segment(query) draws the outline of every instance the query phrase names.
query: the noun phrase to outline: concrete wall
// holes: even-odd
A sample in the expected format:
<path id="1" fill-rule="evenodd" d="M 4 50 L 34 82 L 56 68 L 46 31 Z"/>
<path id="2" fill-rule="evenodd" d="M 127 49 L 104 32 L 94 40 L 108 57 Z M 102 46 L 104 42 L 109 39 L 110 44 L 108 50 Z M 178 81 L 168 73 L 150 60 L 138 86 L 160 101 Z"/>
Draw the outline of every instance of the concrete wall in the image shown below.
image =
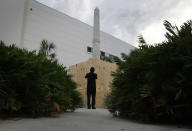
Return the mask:
<path id="1" fill-rule="evenodd" d="M 24 47 L 34 50 L 35 49 L 39 49 L 39 43 L 44 39 L 55 43 L 57 50 L 57 57 L 61 63 L 68 67 L 69 66 L 83 61 L 87 61 L 91 56 L 87 51 L 87 45 L 92 47 L 93 35 L 93 28 L 90 26 L 80 21 L 60 12 L 32 0 L 30 0 L 28 9 L 27 14 L 27 21 L 25 34 L 24 41 Z M 121 52 L 129 53 L 134 47 L 114 37 L 103 32 L 101 32 L 101 50 L 106 51 L 106 52 L 114 55 L 119 56 Z"/>
<path id="2" fill-rule="evenodd" d="M 85 62 L 80 63 L 69 67 L 69 73 L 74 77 L 72 77 L 74 81 L 78 84 L 78 91 L 81 92 L 82 96 L 83 96 L 84 104 L 85 108 L 87 105 L 87 96 L 86 91 L 87 85 L 87 81 L 85 78 L 86 72 L 87 74 L 90 70 L 90 67 L 95 67 L 95 73 L 97 73 L 98 78 L 96 81 L 96 107 L 99 108 L 103 108 L 104 106 L 104 100 L 105 96 L 109 93 L 110 89 L 111 88 L 109 88 L 113 79 L 112 75 L 111 77 L 111 72 L 116 71 L 116 69 L 119 67 L 115 64 L 96 59 L 92 59 Z"/>
<path id="3" fill-rule="evenodd" d="M 22 29 L 23 29 L 23 18 L 24 14 L 25 0 L 1 0 L 0 3 L 0 40 L 2 40 L 6 43 L 8 44 L 12 44 L 14 43 L 18 45 L 18 46 L 20 45 Z"/>
<path id="4" fill-rule="evenodd" d="M 24 0 L 0 0 L 0 40 L 4 40 L 5 42 L 10 44 L 15 43 L 21 47 L 23 47 L 29 50 L 39 50 L 40 46 L 40 42 L 44 39 L 54 43 L 56 46 L 56 52 L 59 62 L 68 67 L 71 65 L 85 61 L 86 61 L 93 56 L 89 53 L 87 53 L 87 46 L 92 47 L 93 35 L 93 30 L 92 26 L 90 26 L 80 21 L 58 11 L 54 9 L 48 7 L 34 0 L 27 0 L 27 6 Z M 136 48 L 108 34 L 101 31 L 100 36 L 101 34 L 101 40 L 100 49 L 105 52 L 116 56 L 120 56 L 120 53 L 124 52 L 125 53 L 129 53 L 131 49 Z"/>
<path id="5" fill-rule="evenodd" d="M 86 46 L 89 45 L 92 40 L 92 28 L 89 26 L 81 22 L 66 15 L 48 7 L 37 2 L 32 0 L 30 0 L 28 9 L 27 14 L 26 27 L 24 41 L 24 47 L 31 50 L 38 49 L 39 49 L 40 45 L 40 42 L 44 39 L 45 39 L 52 42 L 56 45 L 56 49 L 57 57 L 61 63 L 62 63 L 66 66 L 72 65 L 80 62 L 85 61 L 90 57 L 86 50 Z"/>

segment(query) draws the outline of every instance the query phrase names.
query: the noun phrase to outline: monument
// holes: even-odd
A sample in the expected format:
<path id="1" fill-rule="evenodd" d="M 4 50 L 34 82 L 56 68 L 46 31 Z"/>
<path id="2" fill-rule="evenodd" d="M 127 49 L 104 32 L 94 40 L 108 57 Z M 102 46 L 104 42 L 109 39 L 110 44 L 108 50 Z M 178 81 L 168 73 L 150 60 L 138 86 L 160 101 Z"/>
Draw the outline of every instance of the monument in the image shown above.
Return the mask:
<path id="1" fill-rule="evenodd" d="M 94 19 L 93 34 L 93 58 L 101 59 L 100 58 L 100 19 L 99 12 L 99 8 L 97 8 L 99 7 L 95 8 L 94 13 Z"/>

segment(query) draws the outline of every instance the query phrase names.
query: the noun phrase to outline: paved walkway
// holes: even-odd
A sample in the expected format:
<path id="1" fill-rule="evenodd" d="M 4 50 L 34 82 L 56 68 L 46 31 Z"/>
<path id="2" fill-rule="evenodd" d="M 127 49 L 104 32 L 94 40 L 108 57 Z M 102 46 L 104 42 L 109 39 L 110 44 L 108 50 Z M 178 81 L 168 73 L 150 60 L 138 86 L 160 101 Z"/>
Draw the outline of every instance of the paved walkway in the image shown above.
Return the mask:
<path id="1" fill-rule="evenodd" d="M 66 113 L 62 114 L 59 118 L 39 118 L 35 119 L 29 118 L 31 119 L 11 120 L 3 120 L 5 121 L 0 120 L 0 131 L 192 131 L 191 129 L 187 128 L 179 128 L 175 126 L 164 126 L 156 125 L 144 124 L 136 123 L 131 121 L 118 118 L 112 116 L 107 110 L 103 109 L 90 110 L 84 109 L 79 109 L 72 113 Z"/>

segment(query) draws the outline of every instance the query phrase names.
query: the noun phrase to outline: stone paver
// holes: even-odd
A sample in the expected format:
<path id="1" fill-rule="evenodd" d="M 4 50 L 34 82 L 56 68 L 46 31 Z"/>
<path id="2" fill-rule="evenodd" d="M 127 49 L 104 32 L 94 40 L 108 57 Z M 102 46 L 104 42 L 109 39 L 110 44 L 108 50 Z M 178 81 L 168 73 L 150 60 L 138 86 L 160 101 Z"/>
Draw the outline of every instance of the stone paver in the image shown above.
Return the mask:
<path id="1" fill-rule="evenodd" d="M 131 121 L 118 118 L 112 116 L 107 110 L 103 109 L 90 110 L 84 109 L 79 109 L 72 113 L 70 113 L 70 112 L 62 114 L 57 118 L 38 118 L 34 119 L 30 118 L 31 119 L 24 119 L 13 121 L 15 120 L 0 120 L 0 131 L 192 131 L 191 129 L 187 128 L 179 128 L 176 126 L 166 126 L 158 125 L 146 124 L 136 123 Z"/>

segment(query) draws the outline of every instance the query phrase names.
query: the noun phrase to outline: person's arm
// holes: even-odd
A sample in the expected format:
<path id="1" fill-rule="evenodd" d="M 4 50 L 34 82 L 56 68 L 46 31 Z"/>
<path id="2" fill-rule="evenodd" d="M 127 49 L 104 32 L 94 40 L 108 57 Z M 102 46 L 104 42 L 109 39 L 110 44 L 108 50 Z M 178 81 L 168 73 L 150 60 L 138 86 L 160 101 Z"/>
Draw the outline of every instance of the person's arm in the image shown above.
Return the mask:
<path id="1" fill-rule="evenodd" d="M 97 74 L 95 74 L 95 79 L 97 79 Z"/>
<path id="2" fill-rule="evenodd" d="M 88 74 L 86 74 L 85 78 L 88 78 Z"/>

